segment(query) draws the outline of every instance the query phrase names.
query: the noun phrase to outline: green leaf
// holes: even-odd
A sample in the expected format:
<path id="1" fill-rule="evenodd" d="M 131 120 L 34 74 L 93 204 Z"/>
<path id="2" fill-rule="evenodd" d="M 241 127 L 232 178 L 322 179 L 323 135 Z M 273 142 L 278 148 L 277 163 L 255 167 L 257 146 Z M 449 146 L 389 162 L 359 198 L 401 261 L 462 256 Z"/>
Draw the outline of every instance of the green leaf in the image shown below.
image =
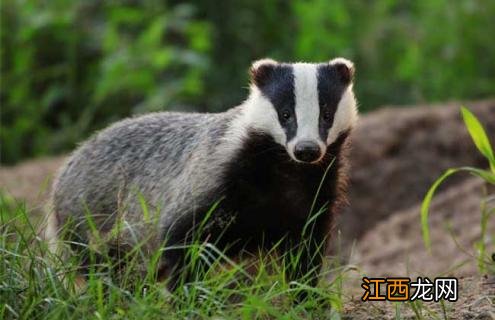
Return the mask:
<path id="1" fill-rule="evenodd" d="M 495 173 L 495 157 L 489 140 L 483 127 L 474 114 L 465 107 L 461 107 L 461 111 L 463 119 L 471 137 L 479 151 L 489 160 L 491 171 Z"/>
<path id="2" fill-rule="evenodd" d="M 150 221 L 150 216 L 147 202 L 144 196 L 140 191 L 137 195 L 139 203 L 143 213 L 144 222 L 147 223 L 151 222 Z"/>
<path id="3" fill-rule="evenodd" d="M 421 210 L 421 223 L 423 239 L 425 246 L 428 250 L 431 250 L 431 244 L 429 232 L 429 223 L 428 225 L 429 210 L 433 196 L 437 189 L 443 182 L 447 178 L 455 173 L 463 171 L 468 172 L 476 176 L 480 177 L 489 183 L 495 185 L 495 174 L 487 170 L 484 170 L 471 167 L 461 167 L 459 168 L 455 168 L 449 169 L 441 176 L 435 181 L 428 191 L 422 203 Z"/>

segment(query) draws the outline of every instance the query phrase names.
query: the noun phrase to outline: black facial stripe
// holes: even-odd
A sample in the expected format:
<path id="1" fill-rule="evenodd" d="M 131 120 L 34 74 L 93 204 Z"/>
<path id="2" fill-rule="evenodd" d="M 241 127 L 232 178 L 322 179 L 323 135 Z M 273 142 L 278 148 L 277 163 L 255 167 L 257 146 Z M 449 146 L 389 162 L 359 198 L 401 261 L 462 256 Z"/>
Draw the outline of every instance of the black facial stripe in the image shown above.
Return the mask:
<path id="1" fill-rule="evenodd" d="M 318 98 L 320 107 L 319 126 L 319 133 L 322 140 L 326 141 L 328 136 L 329 130 L 332 126 L 337 108 L 339 102 L 347 85 L 341 82 L 337 69 L 333 66 L 329 64 L 321 64 L 318 67 L 317 81 L 318 79 Z M 325 113 L 330 116 L 328 120 L 325 119 Z"/>
<path id="2" fill-rule="evenodd" d="M 274 70 L 271 72 L 270 77 L 264 86 L 259 88 L 263 95 L 268 98 L 275 108 L 277 112 L 279 121 L 286 134 L 287 140 L 288 142 L 297 134 L 297 123 L 295 111 L 295 89 L 293 69 L 291 65 L 285 64 L 274 66 Z M 288 112 L 291 116 L 288 120 L 284 118 L 284 113 Z"/>

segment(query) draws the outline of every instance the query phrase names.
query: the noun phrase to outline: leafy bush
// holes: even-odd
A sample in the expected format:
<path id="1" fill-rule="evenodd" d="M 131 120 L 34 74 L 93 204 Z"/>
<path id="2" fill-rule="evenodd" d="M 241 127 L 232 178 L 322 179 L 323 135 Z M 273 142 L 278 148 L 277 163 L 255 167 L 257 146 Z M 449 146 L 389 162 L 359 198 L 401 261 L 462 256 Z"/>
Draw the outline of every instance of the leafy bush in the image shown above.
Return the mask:
<path id="1" fill-rule="evenodd" d="M 174 108 L 208 111 L 220 111 L 239 103 L 246 96 L 247 69 L 252 60 L 266 56 L 289 61 L 304 60 L 323 61 L 335 56 L 347 56 L 356 62 L 358 72 L 356 90 L 363 112 L 384 104 L 406 104 L 433 101 L 486 97 L 495 93 L 495 43 L 490 32 L 495 11 L 495 2 L 428 0 L 408 2 L 381 0 L 369 2 L 338 0 L 297 0 L 289 2 L 253 0 L 227 1 L 202 1 L 185 4 L 181 1 L 145 1 L 99 2 L 79 0 L 65 1 L 6 0 L 1 2 L 1 122 L 1 162 L 12 163 L 27 157 L 68 150 L 94 130 L 130 114 Z"/>
<path id="2" fill-rule="evenodd" d="M 295 37 L 295 57 L 302 59 L 320 60 L 335 55 L 344 55 L 354 60 L 357 66 L 357 94 L 363 108 L 367 110 L 383 104 L 401 104 L 448 100 L 493 94 L 495 86 L 495 63 L 487 61 L 495 52 L 488 29 L 495 11 L 495 3 L 480 2 L 467 0 L 454 2 L 446 0 L 434 1 L 413 1 L 407 2 L 383 0 L 375 1 L 353 1 L 339 0 L 330 2 L 323 0 L 314 1 L 295 1 L 294 7 L 299 19 L 298 23 L 299 27 Z"/>
<path id="3" fill-rule="evenodd" d="M 209 65 L 207 53 L 210 48 L 210 29 L 208 23 L 192 19 L 193 9 L 190 5 L 180 5 L 170 8 L 158 2 L 146 2 L 134 5 L 118 5 L 114 2 L 59 1 L 46 2 L 38 1 L 2 1 L 2 90 L 1 97 L 2 109 L 1 153 L 3 162 L 14 162 L 22 157 L 50 152 L 59 152 L 73 147 L 76 142 L 93 130 L 130 114 L 161 109 L 166 105 L 186 103 L 203 94 L 202 79 Z"/>

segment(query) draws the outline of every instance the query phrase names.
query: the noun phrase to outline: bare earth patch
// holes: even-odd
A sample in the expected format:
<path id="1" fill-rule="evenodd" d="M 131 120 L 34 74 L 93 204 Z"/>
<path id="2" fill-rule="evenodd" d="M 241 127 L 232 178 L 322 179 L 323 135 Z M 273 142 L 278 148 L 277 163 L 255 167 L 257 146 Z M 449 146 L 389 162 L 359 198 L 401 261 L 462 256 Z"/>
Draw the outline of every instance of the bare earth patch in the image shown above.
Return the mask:
<path id="1" fill-rule="evenodd" d="M 397 212 L 366 232 L 362 238 L 355 245 L 350 262 L 358 267 L 358 272 L 351 273 L 345 284 L 344 294 L 347 298 L 346 313 L 350 319 L 396 318 L 396 304 L 389 302 L 368 302 L 364 303 L 360 300 L 364 292 L 360 287 L 362 277 L 410 277 L 414 282 L 418 276 L 427 277 L 432 280 L 436 277 L 457 277 L 459 281 L 458 301 L 454 303 L 449 302 L 445 303 L 446 311 L 449 319 L 493 319 L 495 315 L 495 277 L 479 276 L 474 243 L 480 239 L 480 204 L 482 195 L 486 192 L 486 186 L 479 179 L 469 178 L 468 180 L 439 194 L 433 204 L 431 210 L 430 229 L 433 247 L 431 254 L 427 252 L 421 238 L 419 219 L 419 204 L 410 209 Z M 424 303 L 423 317 L 429 318 L 428 311 L 443 319 L 441 303 Z M 495 219 L 491 218 L 487 227 L 487 233 L 492 239 L 495 234 Z M 415 316 L 411 308 L 401 308 L 401 316 L 407 319 Z M 489 262 L 491 253 L 495 252 L 495 248 L 492 241 L 487 241 L 487 255 L 485 260 Z"/>
<path id="2" fill-rule="evenodd" d="M 422 302 L 417 315 L 410 306 L 400 302 L 380 302 L 382 301 L 364 302 L 361 301 L 361 295 L 351 296 L 345 303 L 343 319 L 396 319 L 396 315 L 400 315 L 400 319 L 417 319 L 418 317 L 424 319 L 451 319 L 466 320 L 470 319 L 487 320 L 495 319 L 495 278 L 486 276 L 459 277 L 459 298 L 457 302 L 447 302 L 443 305 L 436 302 Z"/>
<path id="3" fill-rule="evenodd" d="M 0 166 L 0 189 L 8 195 L 21 200 L 25 200 L 28 206 L 28 209 L 34 212 L 39 212 L 49 195 L 52 180 L 57 170 L 63 163 L 65 156 L 58 157 L 35 159 L 27 161 L 12 167 Z"/>

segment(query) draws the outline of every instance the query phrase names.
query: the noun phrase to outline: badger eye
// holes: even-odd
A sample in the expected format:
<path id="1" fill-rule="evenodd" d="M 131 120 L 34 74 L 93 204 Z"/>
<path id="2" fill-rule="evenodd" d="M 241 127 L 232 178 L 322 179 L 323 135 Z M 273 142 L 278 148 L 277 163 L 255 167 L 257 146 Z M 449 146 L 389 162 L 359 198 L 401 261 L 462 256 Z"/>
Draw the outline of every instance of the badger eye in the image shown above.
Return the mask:
<path id="1" fill-rule="evenodd" d="M 328 122 L 329 121 L 333 120 L 332 119 L 332 113 L 329 111 L 325 111 L 323 114 L 323 119 Z"/>
<path id="2" fill-rule="evenodd" d="M 286 111 L 283 111 L 282 116 L 282 118 L 286 121 L 290 119 L 291 117 L 291 115 L 289 111 L 288 110 L 284 110 Z"/>
<path id="3" fill-rule="evenodd" d="M 333 112 L 332 108 L 329 107 L 326 103 L 321 106 L 321 110 L 323 111 L 322 116 L 323 120 L 326 122 L 331 122 L 333 119 Z"/>

